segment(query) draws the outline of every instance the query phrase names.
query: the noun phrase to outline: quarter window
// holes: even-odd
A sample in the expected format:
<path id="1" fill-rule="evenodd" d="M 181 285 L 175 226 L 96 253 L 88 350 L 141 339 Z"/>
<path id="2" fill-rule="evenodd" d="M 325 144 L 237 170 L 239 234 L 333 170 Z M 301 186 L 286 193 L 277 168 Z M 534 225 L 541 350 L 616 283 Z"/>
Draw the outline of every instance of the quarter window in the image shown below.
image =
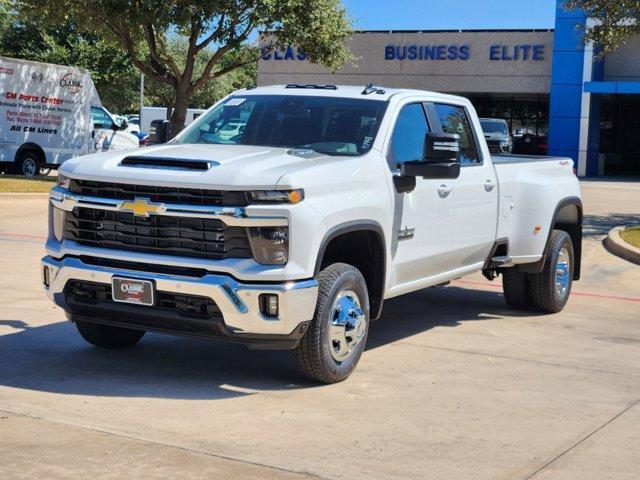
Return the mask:
<path id="1" fill-rule="evenodd" d="M 401 110 L 396 121 L 391 140 L 391 144 L 388 156 L 388 162 L 391 169 L 396 169 L 401 164 L 408 161 L 413 161 L 422 159 L 424 148 L 425 135 L 430 131 L 422 104 L 415 103 L 404 106 Z"/>
<path id="2" fill-rule="evenodd" d="M 460 143 L 461 151 L 460 160 L 462 165 L 470 165 L 482 163 L 479 156 L 475 139 L 465 108 L 458 106 L 443 104 L 435 104 L 435 108 L 441 124 L 444 133 L 452 133 L 460 135 Z"/>

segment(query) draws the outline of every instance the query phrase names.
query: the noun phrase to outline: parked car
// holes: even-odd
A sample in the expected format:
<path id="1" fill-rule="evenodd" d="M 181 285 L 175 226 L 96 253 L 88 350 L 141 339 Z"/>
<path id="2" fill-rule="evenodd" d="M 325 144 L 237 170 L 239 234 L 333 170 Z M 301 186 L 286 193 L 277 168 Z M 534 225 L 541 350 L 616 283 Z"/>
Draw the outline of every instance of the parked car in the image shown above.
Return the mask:
<path id="1" fill-rule="evenodd" d="M 123 131 L 123 123 L 119 122 L 102 106 L 89 72 L 71 67 L 0 57 L 0 90 L 2 94 L 0 105 L 0 169 L 13 171 L 26 176 L 33 176 L 47 168 L 56 168 L 68 159 L 97 151 L 130 149 L 138 146 L 138 138 Z"/>
<path id="2" fill-rule="evenodd" d="M 513 152 L 517 154 L 530 155 L 547 155 L 547 136 L 543 135 L 538 135 L 526 133 L 514 138 L 514 147 Z"/>
<path id="3" fill-rule="evenodd" d="M 371 321 L 380 318 L 384 300 L 482 271 L 490 281 L 502 274 L 505 300 L 514 309 L 553 313 L 564 309 L 574 281 L 580 278 L 582 217 L 581 193 L 569 158 L 532 158 L 503 155 L 491 157 L 475 111 L 468 99 L 424 91 L 351 86 L 291 85 L 239 90 L 218 103 L 168 143 L 133 152 L 106 152 L 65 162 L 50 196 L 50 227 L 42 265 L 45 290 L 89 343 L 109 349 L 134 345 L 149 331 L 235 341 L 260 349 L 292 349 L 300 371 L 316 381 L 330 383 L 343 380 L 353 372 L 365 348 Z M 241 134 L 216 142 L 217 133 L 239 122 L 245 123 Z"/>
<path id="4" fill-rule="evenodd" d="M 513 140 L 509 132 L 508 123 L 504 119 L 486 118 L 481 118 L 480 121 L 481 127 L 488 146 L 491 153 L 497 154 L 502 153 L 512 153 L 513 145 Z"/>

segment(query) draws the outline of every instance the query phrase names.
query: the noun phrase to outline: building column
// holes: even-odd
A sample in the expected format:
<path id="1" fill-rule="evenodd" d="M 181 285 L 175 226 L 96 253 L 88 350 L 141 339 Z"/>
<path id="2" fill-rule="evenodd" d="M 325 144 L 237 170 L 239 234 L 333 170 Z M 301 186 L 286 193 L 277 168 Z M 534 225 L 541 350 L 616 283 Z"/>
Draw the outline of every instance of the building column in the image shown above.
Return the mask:
<path id="1" fill-rule="evenodd" d="M 551 85 L 549 125 L 548 154 L 556 156 L 566 156 L 573 159 L 579 176 L 583 177 L 597 174 L 599 145 L 600 97 L 584 91 L 584 84 L 602 76 L 602 62 L 594 62 L 594 45 L 583 45 L 579 28 L 589 26 L 588 19 L 581 11 L 565 11 L 562 0 L 558 0 L 557 5 Z"/>

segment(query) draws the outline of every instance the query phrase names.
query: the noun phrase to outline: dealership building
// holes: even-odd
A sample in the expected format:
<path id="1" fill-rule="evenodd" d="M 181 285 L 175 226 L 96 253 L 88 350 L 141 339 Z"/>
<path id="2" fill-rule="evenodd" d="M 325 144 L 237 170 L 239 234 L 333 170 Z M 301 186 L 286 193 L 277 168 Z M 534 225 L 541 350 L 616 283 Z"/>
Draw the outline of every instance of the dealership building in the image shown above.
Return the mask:
<path id="1" fill-rule="evenodd" d="M 471 99 L 481 117 L 507 119 L 518 153 L 546 153 L 574 158 L 579 176 L 640 174 L 640 38 L 630 40 L 618 50 L 597 60 L 593 46 L 582 44 L 579 28 L 590 21 L 578 12 L 567 12 L 558 6 L 554 30 L 392 31 L 365 31 L 356 33 L 349 39 L 349 47 L 356 58 L 354 64 L 346 65 L 334 73 L 307 61 L 304 51 L 293 46 L 286 49 L 265 53 L 258 64 L 258 85 L 296 83 L 365 85 L 371 82 L 380 86 L 424 89 L 461 95 Z"/>

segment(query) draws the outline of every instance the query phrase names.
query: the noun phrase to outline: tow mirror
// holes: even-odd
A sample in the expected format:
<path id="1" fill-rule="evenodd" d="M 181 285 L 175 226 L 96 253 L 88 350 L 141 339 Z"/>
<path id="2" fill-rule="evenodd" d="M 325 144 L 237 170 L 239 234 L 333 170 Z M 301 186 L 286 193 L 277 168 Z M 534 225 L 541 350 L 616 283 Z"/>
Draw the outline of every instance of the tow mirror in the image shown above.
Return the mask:
<path id="1" fill-rule="evenodd" d="M 401 172 L 403 176 L 418 177 L 418 176 L 429 179 L 451 179 L 458 178 L 460 171 L 460 138 L 458 134 L 442 133 L 427 133 L 425 137 L 423 154 L 423 158 L 420 160 L 404 162 L 401 166 Z"/>
<path id="2" fill-rule="evenodd" d="M 158 119 L 152 121 L 151 124 L 149 134 L 149 144 L 160 144 L 165 143 L 169 140 L 170 128 L 170 120 L 165 120 Z"/>

